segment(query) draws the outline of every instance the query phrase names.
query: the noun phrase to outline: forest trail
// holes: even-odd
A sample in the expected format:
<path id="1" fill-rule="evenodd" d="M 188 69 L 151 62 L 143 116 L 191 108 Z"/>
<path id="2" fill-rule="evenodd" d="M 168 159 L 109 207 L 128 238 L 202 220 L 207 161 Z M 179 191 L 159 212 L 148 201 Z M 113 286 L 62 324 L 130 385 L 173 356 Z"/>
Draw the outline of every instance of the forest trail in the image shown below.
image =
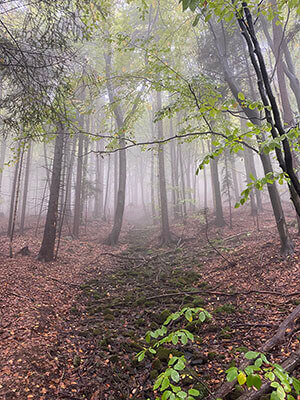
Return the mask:
<path id="1" fill-rule="evenodd" d="M 274 223 L 271 213 L 265 212 L 259 233 L 250 217 L 237 217 L 233 231 L 228 228 L 209 228 L 210 243 L 235 265 L 226 263 L 206 241 L 202 216 L 174 226 L 174 233 L 180 238 L 174 247 L 157 248 L 158 230 L 132 226 L 124 235 L 127 244 L 112 248 L 99 244 L 99 229 L 96 225 L 79 240 L 63 239 L 59 261 L 44 264 L 37 261 L 33 256 L 10 259 L 3 255 L 7 249 L 7 238 L 1 238 L 0 300 L 1 304 L 0 399 L 87 399 L 91 400 L 116 399 L 153 399 L 152 381 L 166 364 L 171 350 L 167 348 L 155 357 L 138 364 L 133 356 L 145 345 L 143 339 L 146 331 L 160 326 L 168 314 L 185 306 L 202 306 L 213 314 L 213 322 L 203 325 L 189 324 L 188 328 L 195 334 L 196 342 L 183 348 L 177 348 L 178 354 L 184 353 L 193 368 L 210 388 L 214 389 L 224 380 L 224 370 L 233 361 L 237 362 L 246 348 L 255 349 L 273 335 L 280 323 L 299 301 L 299 295 L 288 295 L 299 291 L 299 281 L 290 282 L 290 275 L 299 276 L 299 238 L 294 235 L 298 250 L 292 258 L 283 260 L 278 253 L 278 247 L 270 228 Z M 299 345 L 299 338 L 294 335 L 271 355 L 276 360 L 286 357 Z M 38 241 L 27 234 L 33 255 L 38 250 Z M 207 393 L 205 386 L 197 382 L 204 399 Z M 24 239 L 17 238 L 15 246 L 21 248 L 25 243 Z M 100 235 L 104 237 L 106 232 L 104 228 Z"/>

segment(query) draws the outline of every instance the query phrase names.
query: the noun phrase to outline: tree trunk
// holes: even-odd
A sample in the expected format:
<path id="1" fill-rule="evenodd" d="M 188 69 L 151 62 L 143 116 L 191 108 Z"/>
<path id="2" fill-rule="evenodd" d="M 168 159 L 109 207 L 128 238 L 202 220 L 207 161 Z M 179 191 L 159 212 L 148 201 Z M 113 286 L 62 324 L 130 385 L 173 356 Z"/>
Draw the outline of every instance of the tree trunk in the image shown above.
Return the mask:
<path id="1" fill-rule="evenodd" d="M 279 235 L 281 243 L 281 253 L 285 255 L 293 253 L 293 244 L 288 232 L 282 207 L 276 184 L 268 184 L 267 186 Z M 259 126 L 260 124 L 260 118 L 256 110 L 252 110 L 249 108 L 242 105 L 238 95 L 240 91 L 234 79 L 226 57 L 222 56 L 222 52 L 220 51 L 218 42 L 216 39 L 216 43 L 219 59 L 223 69 L 225 81 L 226 81 L 235 99 L 239 103 L 245 114 L 252 123 Z M 265 175 L 266 174 L 273 171 L 269 155 L 262 152 L 261 151 L 260 156 L 263 166 Z"/>
<path id="2" fill-rule="evenodd" d="M 11 236 L 13 221 L 13 220 L 15 205 L 16 192 L 18 176 L 20 165 L 19 159 L 15 166 L 14 174 L 11 191 L 11 198 L 9 215 L 8 226 L 7 235 L 10 236 Z"/>
<path id="3" fill-rule="evenodd" d="M 172 196 L 173 216 L 176 221 L 178 219 L 180 215 L 179 204 L 179 196 L 178 189 L 179 185 L 178 178 L 178 167 L 177 169 L 178 164 L 176 156 L 176 149 L 174 140 L 170 140 L 170 149 L 171 169 L 172 191 Z M 174 136 L 173 126 L 173 122 L 171 118 L 170 120 L 170 137 Z"/>
<path id="4" fill-rule="evenodd" d="M 22 207 L 20 225 L 20 234 L 24 233 L 25 222 L 26 210 L 27 201 L 28 189 L 30 172 L 31 156 L 32 145 L 30 141 L 29 143 L 27 155 L 24 184 L 23 191 L 23 196 Z"/>
<path id="5" fill-rule="evenodd" d="M 223 212 L 222 201 L 220 185 L 218 169 L 218 162 L 217 158 L 214 158 L 210 163 L 211 169 L 211 173 L 213 189 L 214 193 L 215 209 L 215 222 L 217 226 L 221 227 L 225 225 L 225 222 Z M 211 143 L 212 149 L 213 151 L 214 147 L 213 144 Z"/>
<path id="6" fill-rule="evenodd" d="M 43 238 L 40 250 L 39 249 L 38 259 L 42 261 L 52 261 L 54 258 L 54 249 L 55 245 L 56 233 L 58 214 L 58 204 L 60 188 L 61 175 L 62 161 L 63 157 L 64 137 L 64 130 L 62 124 L 58 122 L 57 127 L 57 135 L 55 141 L 54 155 L 52 175 L 51 179 L 50 192 L 46 221 Z"/>
<path id="7" fill-rule="evenodd" d="M 5 160 L 6 146 L 6 139 L 4 138 L 2 138 L 1 143 L 0 164 L 0 195 L 1 193 L 2 185 L 3 173 L 3 169 Z"/>
<path id="8" fill-rule="evenodd" d="M 159 186 L 161 209 L 161 239 L 163 244 L 167 244 L 172 241 L 171 236 L 169 224 L 168 209 L 167 197 L 166 184 L 165 170 L 164 159 L 164 147 L 160 143 L 158 151 L 158 157 L 159 179 Z M 157 128 L 158 140 L 163 140 L 163 124 L 161 119 L 157 121 Z M 157 91 L 156 94 L 157 107 L 157 111 L 161 110 L 162 106 L 162 99 L 161 92 Z"/>
<path id="9" fill-rule="evenodd" d="M 83 161 L 83 137 L 82 133 L 79 133 L 78 145 L 77 166 L 76 174 L 75 197 L 74 211 L 73 228 L 73 235 L 77 238 L 79 237 L 79 233 L 81 221 L 81 210 L 82 210 L 81 206 L 82 202 L 82 183 Z M 83 118 L 82 115 L 81 118 Z"/>

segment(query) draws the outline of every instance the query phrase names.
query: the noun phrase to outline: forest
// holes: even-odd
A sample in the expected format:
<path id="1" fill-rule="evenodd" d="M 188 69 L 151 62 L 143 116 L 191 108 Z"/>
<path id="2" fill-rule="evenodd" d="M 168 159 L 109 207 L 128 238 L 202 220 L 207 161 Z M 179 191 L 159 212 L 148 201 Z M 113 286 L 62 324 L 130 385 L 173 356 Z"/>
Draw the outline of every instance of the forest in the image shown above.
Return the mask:
<path id="1" fill-rule="evenodd" d="M 0 400 L 236 400 L 300 400 L 300 101 L 299 62 L 300 2 L 294 0 L 0 0 Z"/>

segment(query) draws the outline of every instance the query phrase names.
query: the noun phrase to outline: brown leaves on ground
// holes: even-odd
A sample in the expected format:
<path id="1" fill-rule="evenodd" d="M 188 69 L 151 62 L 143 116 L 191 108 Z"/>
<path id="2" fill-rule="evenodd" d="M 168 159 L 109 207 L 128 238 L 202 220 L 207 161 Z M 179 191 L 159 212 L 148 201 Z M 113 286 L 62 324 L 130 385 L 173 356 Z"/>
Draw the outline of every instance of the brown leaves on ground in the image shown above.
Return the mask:
<path id="1" fill-rule="evenodd" d="M 295 228 L 291 228 L 296 247 L 295 255 L 284 260 L 279 253 L 279 242 L 274 220 L 269 209 L 260 217 L 260 232 L 247 212 L 238 210 L 234 214 L 234 229 L 214 227 L 210 220 L 208 235 L 213 247 L 206 240 L 203 216 L 199 215 L 185 223 L 175 224 L 172 229 L 179 239 L 177 248 L 157 249 L 158 230 L 135 228 L 124 234 L 124 244 L 112 249 L 99 243 L 99 237 L 106 237 L 109 227 L 94 222 L 81 236 L 80 241 L 64 236 L 58 260 L 51 263 L 41 263 L 35 259 L 40 241 L 29 232 L 23 237 L 17 237 L 14 243 L 16 251 L 29 244 L 31 256 L 8 258 L 8 239 L 3 236 L 0 240 L 0 399 L 16 399 L 85 399 L 94 400 L 130 398 L 141 399 L 152 398 L 153 370 L 162 368 L 155 357 L 138 364 L 133 359 L 142 344 L 145 331 L 159 327 L 161 314 L 198 302 L 213 313 L 214 322 L 195 328 L 196 342 L 183 350 L 194 370 L 214 389 L 224 380 L 224 371 L 233 360 L 238 361 L 245 348 L 256 349 L 275 332 L 280 323 L 299 300 L 299 295 L 287 296 L 300 290 L 299 241 Z M 269 357 L 278 361 L 289 355 L 299 344 L 298 334 L 291 330 L 286 339 Z M 158 297 L 173 292 L 198 292 L 191 295 Z M 231 264 L 214 251 L 216 247 Z M 283 295 L 272 295 L 273 291 Z"/>

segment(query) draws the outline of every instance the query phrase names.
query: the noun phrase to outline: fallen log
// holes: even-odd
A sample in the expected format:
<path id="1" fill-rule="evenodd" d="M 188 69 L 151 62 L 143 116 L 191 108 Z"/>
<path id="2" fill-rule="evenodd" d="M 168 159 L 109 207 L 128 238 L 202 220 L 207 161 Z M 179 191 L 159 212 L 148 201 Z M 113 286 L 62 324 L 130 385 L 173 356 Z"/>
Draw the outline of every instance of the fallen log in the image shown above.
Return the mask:
<path id="1" fill-rule="evenodd" d="M 237 400 L 258 400 L 264 395 L 270 392 L 271 388 L 270 387 L 271 382 L 265 382 L 259 390 L 255 390 L 247 391 L 239 397 L 238 398 Z M 291 372 L 295 370 L 300 364 L 300 350 L 298 350 L 298 351 L 294 353 L 284 361 L 281 365 L 286 371 L 290 373 Z"/>
<path id="2" fill-rule="evenodd" d="M 258 349 L 259 352 L 264 353 L 268 352 L 274 347 L 284 342 L 284 338 L 286 334 L 287 329 L 291 329 L 294 325 L 295 320 L 300 316 L 300 305 L 298 305 L 287 317 L 280 325 L 274 336 L 273 336 Z M 228 393 L 232 391 L 236 383 L 236 379 L 232 382 L 225 382 L 217 391 L 214 395 L 214 398 L 224 398 Z M 244 370 L 247 366 L 251 364 L 251 360 L 244 360 L 240 365 L 239 369 Z"/>

